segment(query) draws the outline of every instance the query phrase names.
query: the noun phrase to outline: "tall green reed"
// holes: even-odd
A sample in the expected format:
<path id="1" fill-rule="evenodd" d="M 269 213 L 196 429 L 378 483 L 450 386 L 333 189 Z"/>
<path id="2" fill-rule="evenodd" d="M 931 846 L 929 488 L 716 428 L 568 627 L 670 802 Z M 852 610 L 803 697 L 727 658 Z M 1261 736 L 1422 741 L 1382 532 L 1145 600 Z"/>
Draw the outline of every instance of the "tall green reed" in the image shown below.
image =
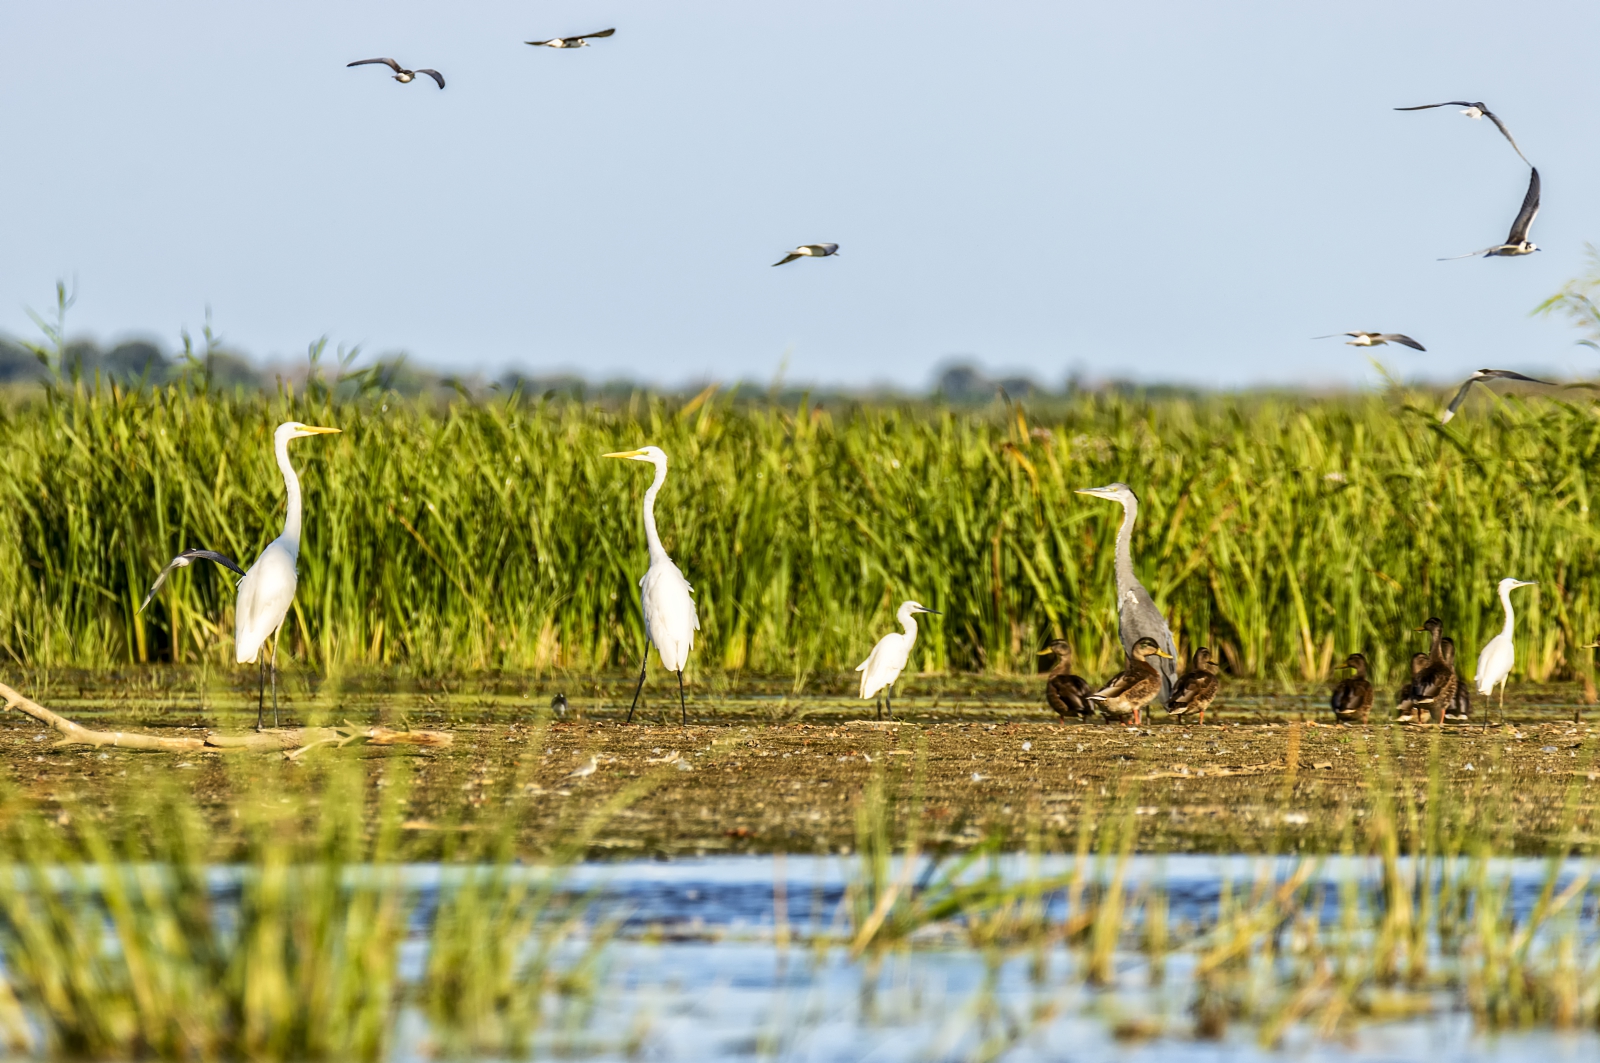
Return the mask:
<path id="1" fill-rule="evenodd" d="M 124 389 L 83 379 L 0 409 L 0 655 L 22 666 L 101 666 L 151 660 L 227 662 L 232 596 L 222 572 L 197 567 L 178 573 L 148 612 L 134 611 L 153 574 L 180 548 L 204 544 L 249 561 L 280 530 L 283 488 L 270 454 L 271 428 L 288 417 L 342 427 L 345 435 L 294 444 L 309 507 L 298 596 L 285 632 L 285 650 L 320 667 L 397 666 L 416 671 L 598 669 L 636 666 L 643 639 L 635 586 L 645 564 L 638 479 L 599 455 L 649 441 L 665 448 L 673 467 L 657 509 L 664 540 L 696 588 L 701 628 L 693 669 L 801 674 L 849 668 L 910 596 L 945 610 L 918 640 L 916 667 L 1023 671 L 1043 638 L 1067 637 L 1091 673 L 1117 662 L 1111 547 L 1120 513 L 1073 490 L 1121 478 L 1141 495 L 1135 564 L 1185 645 L 1213 645 L 1237 674 L 1301 681 L 1323 675 L 1336 654 L 1363 649 L 1382 674 L 1404 668 L 1417 622 L 1436 613 L 1463 646 L 1476 645 L 1500 624 L 1493 583 L 1508 572 L 1542 581 L 1518 623 L 1518 668 L 1533 680 L 1588 673 L 1586 645 L 1600 629 L 1600 532 L 1588 508 L 1600 447 L 1600 423 L 1590 402 L 1486 397 L 1446 427 L 1404 394 L 1319 399 L 1268 396 L 1150 401 L 1084 394 L 1030 423 L 1020 407 L 1003 417 L 918 404 L 780 408 L 713 398 L 693 404 L 642 394 L 617 407 L 519 395 L 438 404 L 409 402 L 390 392 L 283 386 L 277 394 L 208 392 L 198 377 L 158 389 Z"/>

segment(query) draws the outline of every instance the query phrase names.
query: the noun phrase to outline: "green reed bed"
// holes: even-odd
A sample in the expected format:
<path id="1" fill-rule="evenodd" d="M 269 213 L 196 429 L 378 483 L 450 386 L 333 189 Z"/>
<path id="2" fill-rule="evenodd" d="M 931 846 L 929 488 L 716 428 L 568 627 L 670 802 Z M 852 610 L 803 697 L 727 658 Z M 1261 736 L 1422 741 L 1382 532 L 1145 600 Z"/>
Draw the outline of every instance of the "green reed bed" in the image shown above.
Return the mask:
<path id="1" fill-rule="evenodd" d="M 432 674 L 486 669 L 587 671 L 636 667 L 642 639 L 635 584 L 646 563 L 638 509 L 645 482 L 601 454 L 649 442 L 664 447 L 674 464 L 658 510 L 665 541 L 696 588 L 701 626 L 692 672 L 808 675 L 853 667 L 907 596 L 945 610 L 921 635 L 914 664 L 926 670 L 1024 671 L 1044 638 L 1058 634 L 1075 644 L 1086 674 L 1104 674 L 1117 662 L 1111 548 L 1120 512 L 1073 489 L 1125 479 L 1143 499 L 1134 547 L 1138 568 L 1185 646 L 1217 646 L 1232 673 L 1286 681 L 1319 678 L 1348 651 L 1365 650 L 1382 678 L 1398 674 L 1414 645 L 1406 633 L 1434 613 L 1469 653 L 1501 624 L 1493 583 L 1507 573 L 1542 582 L 1519 606 L 1518 673 L 1529 678 L 1588 678 L 1600 614 L 1600 533 L 1589 507 L 1600 456 L 1600 423 L 1591 399 L 1478 397 L 1449 427 L 1436 424 L 1430 398 L 1399 393 L 1329 399 L 1257 396 L 1142 401 L 1094 394 L 1052 403 L 1047 417 L 1015 406 L 968 413 L 926 404 L 775 407 L 708 396 L 689 402 L 643 395 L 613 407 L 520 395 L 422 405 L 374 390 L 207 393 L 197 379 L 152 390 L 65 383 L 0 409 L 0 654 L 25 667 L 96 667 L 136 661 L 231 662 L 231 590 L 218 569 L 183 570 L 143 616 L 134 610 L 157 569 L 182 547 L 206 545 L 248 561 L 281 529 L 282 485 L 270 454 L 270 430 L 284 418 L 342 427 L 344 435 L 296 443 L 309 512 L 285 651 L 323 671 L 368 664 Z"/>

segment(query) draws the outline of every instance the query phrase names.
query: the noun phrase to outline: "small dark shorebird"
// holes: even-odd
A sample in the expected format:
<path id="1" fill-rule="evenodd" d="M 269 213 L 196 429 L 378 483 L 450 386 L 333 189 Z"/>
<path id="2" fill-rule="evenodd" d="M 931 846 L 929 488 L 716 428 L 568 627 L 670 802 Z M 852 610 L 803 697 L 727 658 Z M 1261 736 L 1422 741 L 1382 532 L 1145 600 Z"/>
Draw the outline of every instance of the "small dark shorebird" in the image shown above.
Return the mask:
<path id="1" fill-rule="evenodd" d="M 616 33 L 615 28 L 609 28 L 604 30 L 586 34 L 569 37 L 561 37 L 538 41 L 525 41 L 526 45 L 548 47 L 558 49 L 566 49 L 589 46 L 590 40 L 610 37 Z"/>
<path id="2" fill-rule="evenodd" d="M 1128 652 L 1125 669 L 1099 690 L 1089 696 L 1107 722 L 1124 722 L 1131 718 L 1133 725 L 1139 726 L 1142 710 L 1161 692 L 1162 676 L 1147 659 L 1152 656 L 1170 659 L 1172 655 L 1161 649 L 1154 639 L 1142 636 Z"/>
<path id="3" fill-rule="evenodd" d="M 1533 167 L 1524 200 L 1505 241 L 1500 244 L 1466 254 L 1439 259 L 1445 261 L 1477 256 L 1490 257 L 1512 257 L 1530 254 L 1541 249 L 1528 239 L 1528 233 L 1540 207 L 1540 177 L 1537 169 Z"/>
<path id="4" fill-rule="evenodd" d="M 1343 680 L 1333 689 L 1331 705 L 1335 718 L 1341 723 L 1367 723 L 1374 697 L 1374 690 L 1368 676 L 1368 663 L 1363 654 L 1352 654 L 1338 667 L 1354 669 L 1354 675 Z"/>
<path id="5" fill-rule="evenodd" d="M 826 257 L 838 255 L 840 246 L 836 243 L 819 243 L 821 244 L 802 245 L 789 253 L 779 261 L 772 264 L 774 267 L 783 265 L 803 257 Z"/>
<path id="6" fill-rule="evenodd" d="M 1083 678 L 1071 672 L 1073 661 L 1073 652 L 1069 643 L 1064 640 L 1055 639 L 1038 656 L 1055 654 L 1056 662 L 1046 676 L 1046 700 L 1050 707 L 1064 720 L 1071 718 L 1086 719 L 1094 713 L 1088 699 L 1091 692 L 1089 685 Z"/>
<path id="7" fill-rule="evenodd" d="M 418 74 L 430 76 L 436 83 L 441 90 L 445 88 L 445 79 L 437 70 L 423 68 L 415 70 L 404 69 L 393 58 L 375 58 L 348 63 L 346 68 L 372 64 L 381 64 L 390 67 L 393 72 L 393 79 L 403 84 L 412 82 Z"/>
<path id="8" fill-rule="evenodd" d="M 1203 725 L 1205 712 L 1215 699 L 1220 689 L 1219 671 L 1208 648 L 1200 647 L 1194 654 L 1191 663 L 1191 669 L 1180 676 L 1166 702 L 1166 707 L 1170 717 L 1179 717 L 1197 713 L 1199 723 Z"/>
<path id="9" fill-rule="evenodd" d="M 1390 334 L 1362 331 L 1358 330 L 1349 332 L 1314 337 L 1312 339 L 1333 338 L 1339 335 L 1353 337 L 1346 345 L 1365 347 L 1384 345 L 1392 342 L 1412 348 L 1418 351 L 1426 351 L 1425 347 L 1415 340 L 1403 334 Z"/>
<path id="10" fill-rule="evenodd" d="M 1393 108 L 1398 111 L 1417 111 L 1442 107 L 1455 106 L 1464 108 L 1460 113 L 1475 120 L 1487 118 L 1492 122 L 1524 162 L 1529 162 L 1500 118 L 1492 112 L 1481 102 L 1457 101 L 1447 101 L 1438 104 Z"/>

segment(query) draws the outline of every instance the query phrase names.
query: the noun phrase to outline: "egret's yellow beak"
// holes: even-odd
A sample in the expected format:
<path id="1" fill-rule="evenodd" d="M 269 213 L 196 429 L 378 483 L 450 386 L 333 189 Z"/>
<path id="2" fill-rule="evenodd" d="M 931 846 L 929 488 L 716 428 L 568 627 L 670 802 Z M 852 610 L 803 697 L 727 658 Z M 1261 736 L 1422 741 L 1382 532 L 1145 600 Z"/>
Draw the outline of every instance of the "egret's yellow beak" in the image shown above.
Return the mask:
<path id="1" fill-rule="evenodd" d="M 633 459 L 640 459 L 646 456 L 642 450 L 634 450 L 630 451 L 606 453 L 603 457 L 610 458 Z"/>
<path id="2" fill-rule="evenodd" d="M 304 434 L 309 435 L 332 434 L 340 434 L 342 430 L 335 427 L 323 427 L 307 425 L 302 425 L 300 431 Z"/>

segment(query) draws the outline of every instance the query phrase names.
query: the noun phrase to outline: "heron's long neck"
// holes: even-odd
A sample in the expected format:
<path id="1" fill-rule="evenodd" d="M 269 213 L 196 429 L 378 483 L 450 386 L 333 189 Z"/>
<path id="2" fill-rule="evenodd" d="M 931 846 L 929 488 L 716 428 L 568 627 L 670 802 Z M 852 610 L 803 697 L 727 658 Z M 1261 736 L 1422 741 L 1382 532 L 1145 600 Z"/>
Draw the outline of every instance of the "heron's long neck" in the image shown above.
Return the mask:
<path id="1" fill-rule="evenodd" d="M 1510 598 L 1511 587 L 1500 590 L 1500 597 L 1505 613 L 1505 622 L 1502 634 L 1508 638 L 1513 635 L 1514 615 Z"/>
<path id="2" fill-rule="evenodd" d="M 292 554 L 297 557 L 302 527 L 302 499 L 299 479 L 290 461 L 288 453 L 288 436 L 275 440 L 276 460 L 284 479 L 287 499 L 287 506 L 283 532 L 281 538 Z"/>
<path id="3" fill-rule="evenodd" d="M 1118 532 L 1115 548 L 1116 577 L 1120 589 L 1136 581 L 1131 559 L 1131 537 L 1138 510 L 1137 500 L 1129 500 L 1123 502 L 1124 518 Z"/>
<path id="4" fill-rule="evenodd" d="M 655 500 L 666 478 L 667 470 L 665 463 L 657 463 L 653 483 L 645 494 L 643 512 L 649 557 L 652 565 L 665 561 L 671 561 L 663 546 L 657 530 L 654 512 Z"/>

